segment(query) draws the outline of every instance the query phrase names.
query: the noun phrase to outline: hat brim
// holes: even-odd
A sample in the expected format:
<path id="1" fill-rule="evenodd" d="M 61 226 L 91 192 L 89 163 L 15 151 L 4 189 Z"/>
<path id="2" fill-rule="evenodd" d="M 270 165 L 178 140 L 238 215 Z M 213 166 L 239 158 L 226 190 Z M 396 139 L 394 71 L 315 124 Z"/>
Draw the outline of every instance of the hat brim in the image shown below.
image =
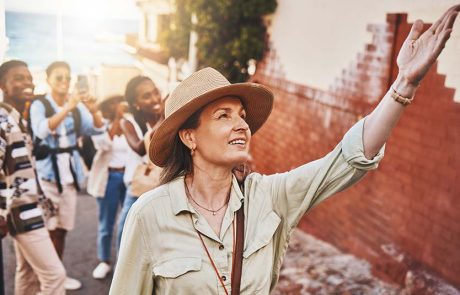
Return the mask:
<path id="1" fill-rule="evenodd" d="M 238 83 L 220 87 L 207 92 L 195 98 L 173 113 L 164 120 L 152 135 L 149 150 L 149 156 L 151 161 L 156 165 L 160 167 L 164 167 L 172 151 L 174 139 L 179 129 L 191 115 L 204 106 L 214 101 L 227 96 L 233 96 L 237 97 L 241 100 L 246 112 L 246 120 L 253 135 L 263 125 L 268 118 L 272 110 L 274 97 L 272 91 L 263 85 L 247 82 L 245 83 Z"/>

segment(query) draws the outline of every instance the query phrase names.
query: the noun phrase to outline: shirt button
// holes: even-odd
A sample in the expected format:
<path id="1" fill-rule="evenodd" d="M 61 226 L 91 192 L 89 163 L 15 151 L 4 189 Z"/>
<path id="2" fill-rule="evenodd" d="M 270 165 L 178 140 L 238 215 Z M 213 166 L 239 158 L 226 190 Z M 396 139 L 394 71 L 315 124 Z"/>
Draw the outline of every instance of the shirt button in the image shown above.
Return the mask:
<path id="1" fill-rule="evenodd" d="M 221 244 L 219 247 L 219 250 L 222 250 L 220 251 L 224 250 L 225 247 L 223 247 L 225 246 Z"/>
<path id="2" fill-rule="evenodd" d="M 226 281 L 226 276 L 222 276 L 222 280 L 225 281 Z"/>

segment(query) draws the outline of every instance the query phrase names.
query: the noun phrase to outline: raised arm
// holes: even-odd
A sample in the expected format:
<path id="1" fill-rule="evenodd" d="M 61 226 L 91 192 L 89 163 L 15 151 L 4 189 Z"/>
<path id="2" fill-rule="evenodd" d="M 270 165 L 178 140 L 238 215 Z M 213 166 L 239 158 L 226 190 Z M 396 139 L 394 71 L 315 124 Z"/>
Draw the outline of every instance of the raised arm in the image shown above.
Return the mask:
<path id="1" fill-rule="evenodd" d="M 133 125 L 130 121 L 126 119 L 122 119 L 120 123 L 120 126 L 124 135 L 125 136 L 129 146 L 138 154 L 143 157 L 146 153 L 144 142 L 142 138 L 139 138 Z"/>
<path id="2" fill-rule="evenodd" d="M 419 20 L 415 21 L 408 36 L 401 49 L 397 58 L 397 63 L 399 70 L 397 78 L 394 82 L 389 90 L 379 104 L 366 119 L 364 127 L 363 141 L 364 143 L 364 153 L 367 159 L 373 158 L 389 137 L 390 133 L 397 123 L 404 110 L 406 105 L 396 101 L 393 96 L 399 95 L 404 98 L 412 99 L 417 89 L 424 77 L 443 49 L 450 36 L 454 22 L 460 9 L 460 5 L 456 5 L 447 10 L 427 31 L 423 32 L 423 21 Z"/>
<path id="3" fill-rule="evenodd" d="M 66 117 L 77 105 L 80 101 L 81 100 L 79 96 L 77 95 L 72 95 L 66 103 L 59 112 L 55 113 L 54 115 L 47 119 L 48 124 L 47 124 L 50 131 L 54 131 L 62 122 Z"/>

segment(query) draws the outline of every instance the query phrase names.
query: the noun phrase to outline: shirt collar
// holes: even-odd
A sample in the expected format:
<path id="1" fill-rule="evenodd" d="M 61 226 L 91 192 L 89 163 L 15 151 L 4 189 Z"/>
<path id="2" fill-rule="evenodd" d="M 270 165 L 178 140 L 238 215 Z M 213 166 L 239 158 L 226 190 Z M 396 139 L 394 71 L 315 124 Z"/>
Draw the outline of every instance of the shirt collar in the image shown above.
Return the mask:
<path id="1" fill-rule="evenodd" d="M 169 184 L 169 188 L 170 194 L 173 213 L 176 215 L 183 211 L 193 213 L 189 206 L 185 190 L 184 176 L 180 176 L 175 179 Z M 234 212 L 238 210 L 241 206 L 241 203 L 244 198 L 243 193 L 242 193 L 237 180 L 233 174 L 232 181 L 232 187 L 230 195 L 229 205 L 230 209 Z"/>

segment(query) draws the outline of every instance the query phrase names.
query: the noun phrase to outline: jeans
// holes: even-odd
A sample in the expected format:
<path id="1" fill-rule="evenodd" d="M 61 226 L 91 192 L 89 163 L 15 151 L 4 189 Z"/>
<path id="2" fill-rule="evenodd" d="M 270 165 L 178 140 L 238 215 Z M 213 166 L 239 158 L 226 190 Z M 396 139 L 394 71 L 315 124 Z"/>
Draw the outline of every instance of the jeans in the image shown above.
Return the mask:
<path id="1" fill-rule="evenodd" d="M 117 240 L 118 238 L 117 245 L 117 251 L 118 251 L 120 247 L 123 229 L 127 215 L 128 215 L 129 210 L 138 198 L 134 196 L 130 195 L 129 190 L 128 188 L 124 201 L 123 206 L 119 218 L 118 227 Z"/>
<path id="2" fill-rule="evenodd" d="M 109 261 L 111 256 L 111 245 L 113 232 L 117 211 L 119 206 L 121 207 L 124 201 L 126 190 L 123 179 L 124 172 L 109 172 L 108 182 L 107 182 L 105 194 L 103 198 L 97 198 L 99 209 L 99 220 L 97 244 L 98 244 L 97 254 L 100 261 Z"/>

